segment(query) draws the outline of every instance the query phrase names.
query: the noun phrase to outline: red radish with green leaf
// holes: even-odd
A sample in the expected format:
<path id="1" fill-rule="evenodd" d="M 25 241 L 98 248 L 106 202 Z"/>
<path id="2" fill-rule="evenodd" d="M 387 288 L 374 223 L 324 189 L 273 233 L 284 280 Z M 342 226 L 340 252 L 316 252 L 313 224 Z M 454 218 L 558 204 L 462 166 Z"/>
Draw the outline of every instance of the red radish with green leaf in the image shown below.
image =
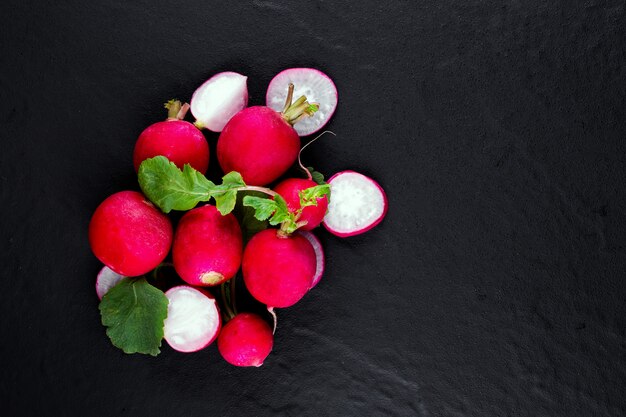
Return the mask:
<path id="1" fill-rule="evenodd" d="M 218 349 L 223 358 L 229 363 L 236 366 L 245 367 L 257 367 L 261 366 L 273 348 L 273 334 L 271 329 L 267 322 L 257 315 L 250 313 L 239 313 L 235 317 L 228 321 L 221 331 L 218 338 Z"/>
<path id="2" fill-rule="evenodd" d="M 233 214 L 221 215 L 215 206 L 205 205 L 187 212 L 179 221 L 174 238 L 172 251 L 174 268 L 183 280 L 192 285 L 201 286 L 215 286 L 233 277 L 237 272 L 241 263 L 243 246 L 241 229 Z"/>
<path id="3" fill-rule="evenodd" d="M 182 285 L 171 288 L 165 294 L 169 302 L 167 316 L 164 322 L 164 338 L 173 349 L 182 352 L 193 352 L 203 349 L 211 344 L 218 336 L 221 325 L 221 316 L 215 299 L 210 293 L 188 286 Z"/>
<path id="4" fill-rule="evenodd" d="M 141 133 L 135 145 L 133 156 L 134 169 L 138 171 L 140 165 L 144 160 L 159 155 L 166 157 L 182 169 L 185 164 L 189 164 L 195 169 L 203 173 L 207 172 L 209 161 L 209 146 L 202 132 L 191 123 L 182 120 L 189 108 L 188 104 L 181 105 L 181 101 L 171 100 L 164 105 L 168 110 L 168 119 L 151 125 Z"/>
<path id="5" fill-rule="evenodd" d="M 307 189 L 317 186 L 316 182 L 310 179 L 291 178 L 284 180 L 274 187 L 274 191 L 281 195 L 285 201 L 289 210 L 295 212 L 301 209 L 301 213 L 297 221 L 304 223 L 298 229 L 308 231 L 312 230 L 321 224 L 327 211 L 328 203 L 328 195 L 316 198 L 316 204 L 301 208 L 301 192 Z"/>
<path id="6" fill-rule="evenodd" d="M 374 180 L 362 174 L 348 170 L 336 174 L 327 181 L 331 189 L 332 197 L 323 224 L 330 233 L 340 237 L 347 237 L 356 235 L 366 232 L 381 222 L 387 213 L 388 205 L 386 194 L 381 186 Z"/>
<path id="7" fill-rule="evenodd" d="M 326 125 L 334 113 L 337 106 L 338 98 L 337 90 L 331 79 L 325 74 L 317 69 L 309 68 L 291 68 L 283 71 L 276 75 L 269 84 L 266 95 L 266 105 L 274 110 L 279 111 L 282 109 L 288 94 L 288 86 L 291 84 L 295 86 L 293 95 L 297 97 L 301 96 L 305 96 L 312 102 L 319 103 L 319 108 L 314 117 L 307 118 L 293 126 L 299 136 L 304 136 L 312 134 L 318 131 Z"/>
<path id="8" fill-rule="evenodd" d="M 193 94 L 191 101 L 191 111 L 196 120 L 195 125 L 199 128 L 206 128 L 214 132 L 221 132 L 228 121 L 237 113 L 246 107 L 248 102 L 247 77 L 234 72 L 222 72 L 213 76 L 199 87 Z"/>
<path id="9" fill-rule="evenodd" d="M 264 106 L 255 106 L 244 109 L 232 117 L 221 132 L 217 145 L 217 157 L 223 172 L 235 171 L 240 173 L 247 185 L 265 185 L 277 179 L 296 161 L 300 148 L 300 139 L 293 127 L 296 123 L 314 115 L 320 106 L 316 103 L 309 103 L 304 95 L 292 102 L 294 87 L 292 83 L 289 87 L 283 110 L 279 112 Z"/>
<path id="10" fill-rule="evenodd" d="M 131 191 L 123 191 L 111 195 L 98 206 L 91 219 L 89 227 L 89 240 L 92 251 L 97 258 L 108 267 L 119 274 L 132 277 L 147 273 L 161 263 L 168 253 L 172 242 L 173 230 L 169 218 L 158 209 L 139 192 Z"/>

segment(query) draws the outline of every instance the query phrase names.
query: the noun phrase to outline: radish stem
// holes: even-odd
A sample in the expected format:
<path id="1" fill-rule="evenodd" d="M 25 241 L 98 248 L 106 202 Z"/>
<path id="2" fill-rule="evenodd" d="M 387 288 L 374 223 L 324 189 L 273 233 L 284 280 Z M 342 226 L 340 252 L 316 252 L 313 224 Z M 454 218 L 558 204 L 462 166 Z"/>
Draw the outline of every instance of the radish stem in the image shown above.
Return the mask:
<path id="1" fill-rule="evenodd" d="M 304 145 L 300 150 L 298 156 L 298 163 L 302 170 L 306 173 L 309 180 L 312 180 L 312 175 L 308 169 L 302 164 L 301 159 L 301 155 L 303 150 L 322 136 L 327 133 L 329 133 L 336 137 L 337 136 L 334 132 L 330 131 L 324 131 L 313 139 Z"/>

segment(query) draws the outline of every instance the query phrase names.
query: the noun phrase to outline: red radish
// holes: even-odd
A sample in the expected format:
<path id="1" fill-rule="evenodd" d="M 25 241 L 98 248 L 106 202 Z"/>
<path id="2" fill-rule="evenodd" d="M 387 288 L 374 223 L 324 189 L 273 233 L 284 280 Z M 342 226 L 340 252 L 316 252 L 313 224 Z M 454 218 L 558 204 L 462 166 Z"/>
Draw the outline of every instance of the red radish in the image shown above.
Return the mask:
<path id="1" fill-rule="evenodd" d="M 322 245 L 318 238 L 314 234 L 310 232 L 304 231 L 299 229 L 298 233 L 307 239 L 312 246 L 315 252 L 316 258 L 316 269 L 315 274 L 312 280 L 311 288 L 315 287 L 321 279 L 324 271 L 325 265 L 325 258 Z"/>
<path id="2" fill-rule="evenodd" d="M 124 276 L 117 273 L 112 270 L 108 267 L 104 266 L 98 274 L 96 281 L 96 292 L 100 301 L 106 293 L 112 288 L 121 280 L 125 278 Z"/>
<path id="3" fill-rule="evenodd" d="M 194 93 L 191 100 L 191 111 L 196 120 L 196 125 L 200 127 L 205 127 L 214 132 L 221 132 L 228 121 L 238 112 L 247 106 L 248 100 L 247 81 L 247 77 L 234 72 L 222 72 L 213 76 L 199 87 Z"/>
<path id="4" fill-rule="evenodd" d="M 222 216 L 215 206 L 205 205 L 187 212 L 181 219 L 177 226 L 172 250 L 174 268 L 183 280 L 192 285 L 203 286 L 213 286 L 218 285 L 234 276 L 240 267 L 242 256 L 242 234 L 240 226 L 233 214 Z"/>
<path id="5" fill-rule="evenodd" d="M 260 316 L 250 313 L 240 313 L 225 324 L 218 338 L 218 349 L 223 358 L 229 363 L 236 366 L 245 367 L 251 366 L 258 367 L 262 365 L 264 361 L 271 351 L 273 346 L 273 335 L 270 327 Z"/>
<path id="6" fill-rule="evenodd" d="M 323 223 L 327 230 L 336 236 L 343 237 L 353 236 L 366 232 L 381 222 L 386 214 L 388 206 L 386 195 L 383 189 L 377 182 L 370 178 L 354 171 L 344 171 L 336 174 L 328 180 L 331 190 L 332 198 L 325 217 Z"/>
<path id="7" fill-rule="evenodd" d="M 93 252 L 98 259 L 116 273 L 126 276 L 137 276 L 147 273 L 161 263 L 168 253 L 172 242 L 173 230 L 169 218 L 158 209 L 139 192 L 131 191 L 123 191 L 111 195 L 100 204 L 93 215 L 89 227 L 89 241 Z"/>
<path id="8" fill-rule="evenodd" d="M 169 111 L 169 116 L 167 120 L 152 124 L 141 133 L 135 145 L 133 157 L 134 168 L 137 172 L 141 163 L 146 159 L 161 155 L 166 157 L 182 170 L 184 164 L 189 164 L 195 169 L 203 173 L 207 171 L 209 160 L 209 146 L 202 132 L 191 123 L 181 120 L 188 109 L 188 105 L 181 106 L 180 101 L 170 101 L 166 105 Z"/>
<path id="9" fill-rule="evenodd" d="M 281 195 L 285 200 L 289 209 L 294 212 L 300 209 L 300 191 L 319 185 L 311 179 L 290 178 L 281 182 L 274 187 L 274 191 Z M 304 207 L 298 221 L 306 221 L 307 223 L 299 228 L 301 230 L 309 231 L 320 225 L 323 220 L 327 210 L 328 204 L 328 198 L 326 195 L 321 198 L 317 198 L 317 205 Z"/>
<path id="10" fill-rule="evenodd" d="M 287 88 L 290 83 L 296 86 L 294 93 L 296 97 L 303 95 L 313 102 L 319 103 L 319 109 L 314 116 L 306 119 L 294 126 L 294 128 L 300 136 L 304 136 L 312 134 L 323 128 L 330 119 L 337 107 L 338 97 L 337 89 L 331 79 L 325 74 L 318 70 L 310 68 L 291 68 L 281 72 L 273 78 L 268 87 L 266 95 L 266 105 L 275 110 L 279 111 L 283 108 L 287 94 Z"/>
<path id="11" fill-rule="evenodd" d="M 220 313 L 214 297 L 208 293 L 189 286 L 182 285 L 171 288 L 165 294 L 169 301 L 167 316 L 164 322 L 164 338 L 172 348 L 180 352 L 195 352 L 208 346 L 217 338 L 221 325 Z"/>
<path id="12" fill-rule="evenodd" d="M 242 266 L 244 281 L 251 295 L 259 301 L 271 307 L 288 307 L 294 304 L 304 296 L 311 286 L 316 270 L 316 257 L 314 249 L 307 239 L 300 235 L 283 236 L 277 229 L 266 229 L 254 235 L 245 248 L 243 257 Z"/>

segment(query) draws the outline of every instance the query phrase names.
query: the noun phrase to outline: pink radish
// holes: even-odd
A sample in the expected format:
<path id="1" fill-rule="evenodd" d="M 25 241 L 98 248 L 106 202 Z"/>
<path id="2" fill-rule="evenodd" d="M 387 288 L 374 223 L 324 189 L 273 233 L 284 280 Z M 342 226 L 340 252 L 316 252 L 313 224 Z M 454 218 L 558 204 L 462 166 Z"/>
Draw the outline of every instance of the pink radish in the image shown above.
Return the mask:
<path id="1" fill-rule="evenodd" d="M 155 123 L 145 129 L 140 135 L 135 145 L 133 156 L 134 171 L 138 171 L 140 164 L 146 159 L 161 155 L 166 157 L 182 170 L 184 164 L 189 164 L 195 169 L 203 173 L 207 171 L 209 160 L 209 146 L 202 132 L 192 124 L 183 120 L 188 107 L 187 103 L 181 107 L 181 102 L 173 100 L 165 104 L 169 111 L 168 120 Z"/>
<path id="2" fill-rule="evenodd" d="M 324 271 L 325 265 L 325 258 L 322 245 L 318 238 L 312 233 L 304 230 L 299 230 L 298 233 L 307 239 L 312 246 L 315 252 L 316 258 L 316 269 L 315 274 L 312 280 L 311 288 L 315 287 L 321 279 Z"/>
<path id="3" fill-rule="evenodd" d="M 222 216 L 215 206 L 205 205 L 187 212 L 179 221 L 175 235 L 172 252 L 174 268 L 183 280 L 192 285 L 203 286 L 213 286 L 218 285 L 234 276 L 240 267 L 242 255 L 242 234 L 240 226 L 233 214 Z"/>
<path id="4" fill-rule="evenodd" d="M 274 191 L 281 195 L 285 200 L 289 209 L 295 212 L 300 208 L 300 192 L 306 189 L 316 186 L 318 184 L 311 179 L 290 178 L 281 182 L 274 187 Z M 326 196 L 317 199 L 317 205 L 304 207 L 298 221 L 306 221 L 307 223 L 299 228 L 301 230 L 310 231 L 317 227 L 323 220 L 327 210 L 328 204 L 328 198 Z"/>
<path id="5" fill-rule="evenodd" d="M 108 267 L 104 266 L 98 274 L 96 281 L 96 292 L 100 301 L 103 296 L 121 280 L 125 278 L 124 276 L 117 273 L 112 270 Z"/>
<path id="6" fill-rule="evenodd" d="M 116 273 L 126 276 L 137 276 L 147 273 L 161 263 L 168 253 L 171 245 L 173 232 L 171 223 L 168 217 L 159 210 L 140 193 L 133 191 L 123 191 L 111 195 L 98 206 L 91 219 L 89 227 L 89 241 L 93 252 L 98 259 Z"/>
<path id="7" fill-rule="evenodd" d="M 273 78 L 268 87 L 266 95 L 266 105 L 271 108 L 277 111 L 281 111 L 285 102 L 287 95 L 287 88 L 290 83 L 295 85 L 294 95 L 297 97 L 303 95 L 307 97 L 309 101 L 319 103 L 319 109 L 314 116 L 306 119 L 294 126 L 294 128 L 300 136 L 304 136 L 312 134 L 318 131 L 326 125 L 335 111 L 338 100 L 338 95 L 336 87 L 330 78 L 325 74 L 318 70 L 310 68 L 291 68 L 281 72 Z"/>
<path id="8" fill-rule="evenodd" d="M 164 323 L 164 338 L 173 349 L 182 352 L 195 352 L 208 346 L 217 338 L 221 325 L 220 313 L 215 299 L 207 292 L 188 286 L 183 285 L 171 288 L 165 294 L 169 301 L 167 317 Z"/>
<path id="9" fill-rule="evenodd" d="M 316 270 L 316 257 L 314 249 L 307 239 L 297 234 L 285 236 L 275 229 L 266 229 L 254 235 L 245 248 L 242 263 L 242 270 L 245 284 L 252 296 L 259 301 L 271 307 L 288 307 L 294 304 L 304 296 L 311 286 Z"/>
<path id="10" fill-rule="evenodd" d="M 221 132 L 228 121 L 237 113 L 246 107 L 248 102 L 247 77 L 234 72 L 222 72 L 213 76 L 199 87 L 194 93 L 191 100 L 191 111 L 196 120 L 196 125 L 200 127 L 205 127 L 210 130 L 216 132 Z"/>
<path id="11" fill-rule="evenodd" d="M 223 358 L 229 363 L 236 366 L 245 367 L 251 366 L 258 367 L 262 365 L 264 361 L 271 351 L 273 346 L 273 335 L 270 326 L 260 317 L 251 313 L 240 313 L 225 324 L 218 338 L 218 349 Z"/>
<path id="12" fill-rule="evenodd" d="M 386 214 L 388 206 L 386 195 L 381 186 L 371 178 L 353 171 L 344 171 L 336 174 L 328 180 L 331 190 L 332 197 L 323 224 L 330 233 L 340 237 L 347 237 L 356 235 L 366 232 L 381 222 Z"/>

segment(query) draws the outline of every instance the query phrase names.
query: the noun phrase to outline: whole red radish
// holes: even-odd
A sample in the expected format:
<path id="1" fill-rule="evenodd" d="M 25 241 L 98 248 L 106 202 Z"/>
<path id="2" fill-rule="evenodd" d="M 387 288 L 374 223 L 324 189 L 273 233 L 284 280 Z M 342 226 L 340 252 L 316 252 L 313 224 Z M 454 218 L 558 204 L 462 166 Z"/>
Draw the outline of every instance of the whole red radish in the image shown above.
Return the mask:
<path id="1" fill-rule="evenodd" d="M 314 114 L 320 106 L 307 102 L 304 96 L 292 103 L 293 85 L 290 85 L 285 107 L 282 113 L 265 106 L 255 106 L 244 109 L 233 116 L 223 129 L 217 142 L 217 157 L 220 165 L 224 172 L 238 171 L 248 185 L 265 185 L 275 180 L 285 172 L 296 160 L 300 147 L 300 138 L 292 126 L 296 123 Z"/>
<path id="2" fill-rule="evenodd" d="M 264 361 L 271 351 L 273 346 L 273 334 L 269 325 L 260 316 L 250 313 L 239 313 L 223 327 L 218 338 L 218 349 L 223 358 L 229 363 L 236 366 L 245 367 L 251 366 L 258 367 L 262 365 Z"/>
<path id="3" fill-rule="evenodd" d="M 184 285 L 171 288 L 165 294 L 168 299 L 168 310 L 167 317 L 164 322 L 164 337 L 168 344 L 174 349 L 181 352 L 195 352 L 208 346 L 216 339 L 220 330 L 221 320 L 219 309 L 213 296 L 209 292 Z"/>
<path id="4" fill-rule="evenodd" d="M 188 104 L 181 106 L 180 101 L 170 101 L 166 105 L 169 111 L 169 116 L 167 120 L 152 124 L 141 133 L 135 145 L 133 156 L 133 164 L 137 172 L 141 163 L 146 159 L 161 155 L 166 157 L 181 169 L 186 164 L 203 173 L 207 171 L 209 160 L 209 149 L 207 141 L 201 131 L 191 123 L 181 120 L 188 109 Z"/>
<path id="5" fill-rule="evenodd" d="M 215 206 L 205 205 L 191 210 L 184 215 L 179 222 L 175 234 L 172 252 L 174 268 L 183 280 L 192 285 L 201 286 L 213 286 L 218 285 L 234 276 L 240 267 L 242 256 L 242 234 L 240 226 L 233 214 L 221 215 Z"/>
<path id="6" fill-rule="evenodd" d="M 161 263 L 169 251 L 172 241 L 173 230 L 169 218 L 147 200 L 141 193 L 133 191 L 123 191 L 114 194 L 105 199 L 97 208 L 91 219 L 89 227 L 89 241 L 93 252 L 98 259 L 116 273 L 126 276 L 138 276 L 146 273 L 153 269 Z"/>
<path id="7" fill-rule="evenodd" d="M 288 307 L 294 304 L 304 296 L 311 286 L 316 272 L 316 254 L 311 244 L 306 238 L 297 234 L 286 236 L 276 229 L 266 229 L 254 235 L 245 248 L 243 257 L 242 266 L 244 281 L 251 295 L 259 301 L 271 307 Z"/>
<path id="8" fill-rule="evenodd" d="M 300 209 L 300 192 L 311 187 L 314 187 L 318 184 L 312 180 L 296 178 L 290 178 L 281 182 L 274 187 L 274 191 L 281 195 L 285 200 L 289 209 L 294 212 Z M 301 230 L 309 231 L 320 225 L 323 220 L 327 210 L 328 204 L 328 199 L 326 195 L 317 199 L 317 205 L 304 207 L 300 216 L 297 222 L 306 221 L 306 224 L 300 227 Z"/>

